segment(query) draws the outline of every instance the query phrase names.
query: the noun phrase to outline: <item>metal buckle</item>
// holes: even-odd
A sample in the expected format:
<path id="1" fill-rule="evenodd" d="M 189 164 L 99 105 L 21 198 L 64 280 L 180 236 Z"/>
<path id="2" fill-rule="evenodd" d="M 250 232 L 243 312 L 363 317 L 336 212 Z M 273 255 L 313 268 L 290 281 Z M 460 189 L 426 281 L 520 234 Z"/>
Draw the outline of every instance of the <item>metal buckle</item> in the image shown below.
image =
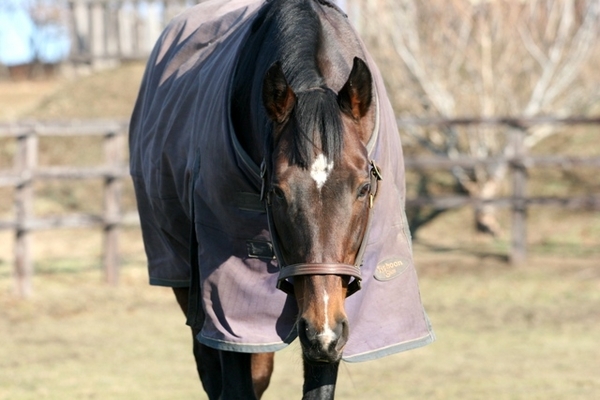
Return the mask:
<path id="1" fill-rule="evenodd" d="M 383 178 L 379 169 L 376 164 L 374 160 L 370 160 L 371 168 L 371 190 L 369 194 L 369 208 L 372 209 L 374 205 L 374 201 L 377 191 L 378 181 L 381 181 Z"/>
<path id="2" fill-rule="evenodd" d="M 371 174 L 379 181 L 383 180 L 383 178 L 381 172 L 373 159 L 370 163 L 371 165 Z"/>

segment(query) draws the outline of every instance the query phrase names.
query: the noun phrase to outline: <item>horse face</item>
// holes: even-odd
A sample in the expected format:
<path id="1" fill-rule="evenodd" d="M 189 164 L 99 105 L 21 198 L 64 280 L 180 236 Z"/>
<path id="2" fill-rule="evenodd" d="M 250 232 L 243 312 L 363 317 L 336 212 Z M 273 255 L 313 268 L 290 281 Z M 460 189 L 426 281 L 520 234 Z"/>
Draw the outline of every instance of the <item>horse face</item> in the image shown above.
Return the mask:
<path id="1" fill-rule="evenodd" d="M 343 131 L 343 151 L 339 157 L 332 159 L 315 146 L 309 165 L 299 165 L 291 161 L 290 151 L 298 131 L 291 113 L 296 100 L 296 95 L 285 82 L 282 72 L 270 70 L 265 81 L 265 107 L 275 126 L 275 134 L 270 198 L 274 225 L 281 253 L 286 265 L 299 264 L 315 265 L 333 263 L 353 265 L 365 234 L 368 218 L 370 180 L 369 175 L 369 162 L 365 144 L 372 132 L 373 124 L 366 116 L 371 111 L 371 77 L 362 60 L 355 59 L 354 66 L 347 83 L 337 96 L 337 100 Z M 349 335 L 349 328 L 344 306 L 350 277 L 341 275 L 317 274 L 293 276 L 294 290 L 299 309 L 298 332 L 305 358 L 314 362 L 338 362 Z M 277 90 L 270 96 L 268 85 Z M 362 76 L 357 76 L 357 68 L 361 70 Z"/>
<path id="2" fill-rule="evenodd" d="M 333 164 L 321 154 L 316 156 L 309 170 L 283 162 L 278 163 L 275 174 L 277 184 L 274 189 L 273 208 L 274 223 L 280 240 L 281 252 L 287 264 L 308 264 L 337 263 L 353 265 L 365 232 L 368 214 L 368 187 L 369 183 L 368 164 L 364 147 L 354 146 L 354 156 L 347 157 L 349 146 L 345 146 L 345 160 Z M 298 333 L 306 356 L 311 360 L 332 362 L 339 359 L 348 337 L 349 329 L 344 308 L 344 303 L 350 278 L 346 276 L 330 275 L 304 275 L 293 277 L 294 289 L 299 308 Z"/>

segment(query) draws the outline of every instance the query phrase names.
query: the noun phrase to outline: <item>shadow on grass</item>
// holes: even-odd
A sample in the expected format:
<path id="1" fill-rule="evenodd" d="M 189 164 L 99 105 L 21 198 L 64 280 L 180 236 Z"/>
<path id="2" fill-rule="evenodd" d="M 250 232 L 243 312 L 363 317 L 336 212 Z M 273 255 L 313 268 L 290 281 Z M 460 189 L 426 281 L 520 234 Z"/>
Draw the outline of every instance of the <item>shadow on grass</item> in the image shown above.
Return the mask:
<path id="1" fill-rule="evenodd" d="M 72 275 L 94 271 L 103 271 L 102 261 L 91 258 L 66 258 L 46 259 L 34 262 L 33 273 L 38 276 Z M 10 260 L 0 258 L 0 279 L 12 278 L 14 275 L 14 263 Z M 124 269 L 131 265 L 142 265 L 135 257 L 131 259 L 127 258 L 123 258 L 119 268 Z"/>
<path id="2" fill-rule="evenodd" d="M 470 242 L 463 245 L 450 245 L 440 244 L 420 239 L 415 239 L 414 244 L 434 254 L 450 254 L 470 256 L 483 260 L 493 260 L 506 263 L 510 263 L 510 244 L 504 241 L 501 241 L 488 244 L 479 244 Z M 568 257 L 586 259 L 600 258 L 600 247 L 592 245 L 586 245 L 581 243 L 548 241 L 530 244 L 526 247 L 529 255 Z"/>
<path id="3" fill-rule="evenodd" d="M 451 254 L 471 256 L 482 260 L 487 259 L 508 263 L 509 261 L 509 257 L 508 252 L 504 249 L 502 245 L 479 245 L 471 243 L 463 245 L 453 246 L 439 244 L 419 239 L 415 239 L 414 244 L 421 247 L 430 252 L 440 254 L 446 253 Z"/>

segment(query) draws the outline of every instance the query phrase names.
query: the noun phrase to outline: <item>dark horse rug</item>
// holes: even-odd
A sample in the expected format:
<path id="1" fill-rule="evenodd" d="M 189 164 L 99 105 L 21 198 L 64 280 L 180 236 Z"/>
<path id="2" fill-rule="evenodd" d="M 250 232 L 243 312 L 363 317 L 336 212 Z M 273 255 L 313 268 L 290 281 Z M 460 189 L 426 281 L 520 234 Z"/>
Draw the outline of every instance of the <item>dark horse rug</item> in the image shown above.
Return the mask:
<path id="1" fill-rule="evenodd" d="M 238 52 L 264 0 L 211 1 L 193 7 L 176 17 L 161 36 L 150 58 L 132 118 L 130 130 L 131 167 L 140 213 L 151 284 L 175 287 L 190 286 L 191 275 L 198 276 L 197 302 L 206 313 L 198 340 L 207 345 L 222 350 L 244 352 L 263 352 L 279 350 L 295 339 L 296 302 L 294 298 L 277 289 L 278 266 L 270 251 L 270 238 L 264 206 L 260 200 L 260 170 L 241 148 L 232 127 L 229 115 L 231 83 Z M 404 209 L 405 195 L 403 155 L 394 115 L 379 71 L 365 50 L 374 81 L 378 110 L 378 122 L 369 145 L 369 157 L 375 160 L 383 175 L 375 205 L 362 271 L 363 288 L 345 301 L 351 333 L 343 354 L 346 361 L 363 361 L 426 345 L 435 339 L 422 306 Z M 190 249 L 190 237 L 197 239 L 197 248 Z M 341 12 L 332 6 L 327 12 Z M 193 218 L 195 233 L 190 235 Z"/>

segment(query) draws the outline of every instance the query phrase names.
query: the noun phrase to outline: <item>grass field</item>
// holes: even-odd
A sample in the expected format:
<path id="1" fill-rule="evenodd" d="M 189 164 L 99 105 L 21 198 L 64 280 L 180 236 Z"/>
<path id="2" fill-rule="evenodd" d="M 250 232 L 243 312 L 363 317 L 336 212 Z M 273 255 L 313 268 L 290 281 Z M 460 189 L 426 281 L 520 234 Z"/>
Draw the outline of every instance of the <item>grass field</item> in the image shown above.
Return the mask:
<path id="1" fill-rule="evenodd" d="M 436 249 L 417 243 L 415 249 L 423 300 L 439 340 L 431 346 L 367 363 L 344 364 L 341 369 L 337 395 L 341 399 L 592 399 L 600 397 L 598 338 L 600 334 L 600 270 L 598 257 L 570 257 L 533 255 L 527 265 L 512 268 L 492 252 L 455 249 Z M 190 335 L 170 290 L 148 286 L 139 234 L 132 230 L 124 233 L 123 266 L 119 287 L 111 287 L 103 283 L 97 259 L 89 256 L 99 251 L 99 235 L 95 232 L 66 232 L 37 236 L 39 252 L 50 254 L 37 263 L 34 298 L 27 301 L 17 300 L 12 293 L 11 265 L 4 256 L 11 239 L 6 233 L 0 236 L 0 372 L 0 399 L 178 399 L 199 398 L 201 389 L 196 377 L 190 347 Z M 301 361 L 298 345 L 293 345 L 276 356 L 276 372 L 265 399 L 300 398 Z M 65 258 L 65 242 L 73 249 Z"/>
<path id="2" fill-rule="evenodd" d="M 477 235 L 473 230 L 472 211 L 465 209 L 448 212 L 420 230 L 415 252 L 423 300 L 439 340 L 431 346 L 367 363 L 342 365 L 337 393 L 339 399 L 442 399 L 446 400 L 513 399 L 600 399 L 600 213 L 532 207 L 528 219 L 529 262 L 514 268 L 507 264 L 510 222 L 505 210 L 499 215 L 504 234 L 494 239 Z M 191 337 L 170 290 L 148 286 L 139 230 L 129 229 L 122 232 L 121 255 L 123 261 L 120 284 L 115 288 L 104 284 L 100 268 L 101 238 L 100 231 L 76 230 L 34 232 L 35 265 L 34 298 L 25 301 L 15 298 L 12 286 L 13 232 L 0 231 L 0 400 L 53 399 L 179 399 L 202 398 L 190 349 Z M 61 81 L 0 83 L 0 121 L 12 121 L 24 118 L 61 118 L 128 117 L 143 67 L 133 63 L 117 70 Z M 102 206 L 97 194 L 97 182 L 86 183 L 46 184 L 36 187 L 36 216 L 73 211 L 98 212 Z M 294 345 L 277 354 L 275 374 L 266 400 L 300 398 L 301 360 L 298 346 Z M 581 177 L 564 172 L 534 172 L 531 190 L 544 190 L 553 195 L 589 190 L 596 192 L 600 182 L 592 171 Z M 40 142 L 40 165 L 53 164 L 71 159 L 83 163 L 91 159 L 89 152 L 82 153 L 89 143 Z M 545 154 L 558 152 L 567 148 L 575 154 L 598 155 L 597 132 L 560 137 L 546 144 Z M 10 188 L 0 190 L 0 218 L 13 213 Z M 14 144 L 0 140 L 0 168 L 10 167 Z M 134 208 L 130 184 L 124 194 L 126 210 Z"/>

